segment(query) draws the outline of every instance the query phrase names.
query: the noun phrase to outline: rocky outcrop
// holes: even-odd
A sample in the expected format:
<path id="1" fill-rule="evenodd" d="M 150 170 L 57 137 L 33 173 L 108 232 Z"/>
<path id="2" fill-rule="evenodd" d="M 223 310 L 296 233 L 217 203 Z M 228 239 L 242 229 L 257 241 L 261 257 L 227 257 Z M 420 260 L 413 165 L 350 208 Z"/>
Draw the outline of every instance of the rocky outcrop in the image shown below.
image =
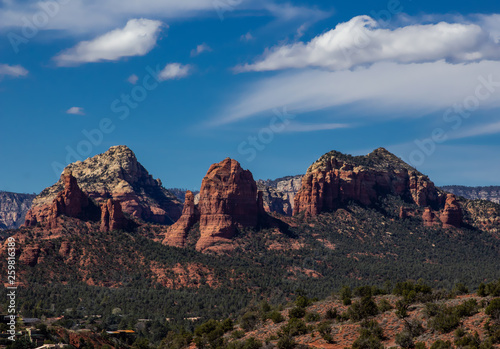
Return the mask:
<path id="1" fill-rule="evenodd" d="M 63 191 L 59 192 L 53 200 L 51 204 L 39 205 L 32 208 L 26 215 L 25 226 L 32 227 L 39 225 L 48 228 L 53 229 L 57 228 L 58 224 L 57 218 L 63 215 L 69 217 L 78 218 L 84 220 L 99 220 L 99 209 L 79 187 L 76 179 L 70 170 L 65 170 L 61 176 L 61 180 L 64 186 Z"/>
<path id="2" fill-rule="evenodd" d="M 168 245 L 181 247 L 185 245 L 188 232 L 199 221 L 200 236 L 196 244 L 196 249 L 200 251 L 206 251 L 219 244 L 231 243 L 231 239 L 240 228 L 254 228 L 258 226 L 261 215 L 265 214 L 262 194 L 258 194 L 257 186 L 250 171 L 242 169 L 239 163 L 235 160 L 227 158 L 221 162 L 212 165 L 203 179 L 197 205 L 193 192 L 187 191 L 182 216 L 178 221 L 168 229 L 163 243 Z"/>
<path id="3" fill-rule="evenodd" d="M 258 190 L 263 193 L 263 206 L 266 212 L 273 212 L 289 216 L 293 214 L 294 197 L 301 187 L 302 175 L 281 178 L 274 180 L 267 180 L 265 181 L 261 180 L 257 181 Z"/>
<path id="4" fill-rule="evenodd" d="M 302 187 L 295 197 L 294 204 L 294 215 L 304 213 L 306 217 L 314 216 L 322 212 L 334 210 L 351 201 L 355 201 L 367 206 L 375 203 L 383 195 L 391 194 L 399 196 L 412 201 L 419 206 L 439 206 L 439 192 L 428 178 L 383 148 L 380 148 L 365 156 L 351 156 L 334 151 L 324 155 L 310 167 L 302 180 Z"/>
<path id="5" fill-rule="evenodd" d="M 195 196 L 200 193 L 199 192 L 198 190 L 190 190 L 179 188 L 168 188 L 167 190 L 177 197 L 176 198 L 180 200 L 181 202 L 185 202 L 186 195 L 188 191 L 193 192 L 191 193 Z"/>
<path id="6" fill-rule="evenodd" d="M 38 262 L 39 257 L 41 252 L 40 247 L 36 244 L 32 246 L 29 246 L 23 249 L 19 257 L 19 261 L 21 265 L 22 264 L 27 265 L 32 267 L 36 265 Z"/>
<path id="7" fill-rule="evenodd" d="M 105 203 L 109 198 L 120 202 L 123 212 L 131 215 L 136 218 L 147 222 L 163 224 L 171 224 L 180 217 L 182 204 L 174 195 L 163 188 L 160 181 L 154 179 L 138 161 L 134 153 L 127 146 L 114 146 L 104 153 L 85 160 L 76 162 L 67 166 L 65 170 L 72 172 L 82 190 L 91 198 L 100 204 Z M 55 184 L 41 192 L 33 201 L 33 208 L 37 210 L 44 205 L 50 205 L 60 192 L 64 190 L 64 182 L 60 180 Z"/>
<path id="8" fill-rule="evenodd" d="M 400 206 L 399 218 L 402 219 L 408 218 L 410 215 L 411 210 L 408 208 L 402 206 L 401 208 Z"/>
<path id="9" fill-rule="evenodd" d="M 461 196 L 467 199 L 475 200 L 478 199 L 490 201 L 495 203 L 500 204 L 500 187 L 498 186 L 475 187 L 459 186 L 444 186 L 440 188 L 445 191 L 456 195 L 457 196 Z"/>
<path id="10" fill-rule="evenodd" d="M 256 227 L 258 223 L 259 212 L 264 210 L 258 206 L 257 186 L 250 171 L 242 169 L 239 163 L 235 160 L 227 158 L 221 162 L 211 166 L 202 182 L 198 207 L 200 214 L 200 237 L 195 248 L 202 251 L 219 242 L 225 242 L 233 237 L 238 228 L 251 227 Z"/>
<path id="11" fill-rule="evenodd" d="M 103 232 L 126 229 L 129 222 L 124 215 L 122 211 L 122 208 L 119 202 L 112 199 L 108 199 L 107 201 L 101 205 L 101 216 L 100 231 Z"/>
<path id="12" fill-rule="evenodd" d="M 188 190 L 185 194 L 185 200 L 183 209 L 182 214 L 178 221 L 168 228 L 163 244 L 178 247 L 184 247 L 185 245 L 188 233 L 194 225 L 198 222 L 200 217 L 198 209 L 194 202 L 194 193 Z"/>
<path id="13" fill-rule="evenodd" d="M 17 229 L 24 223 L 25 217 L 31 206 L 32 202 L 36 195 L 30 194 L 23 194 L 0 191 L 0 230 L 7 229 Z"/>
<path id="14" fill-rule="evenodd" d="M 461 207 L 456 198 L 454 194 L 447 194 L 446 199 L 445 206 L 443 211 L 440 216 L 440 219 L 443 224 L 443 227 L 448 228 L 458 228 L 462 225 L 463 221 L 463 215 Z"/>
<path id="15" fill-rule="evenodd" d="M 438 218 L 435 213 L 434 213 L 430 207 L 426 207 L 422 215 L 422 218 L 424 226 L 429 227 L 430 227 L 441 224 Z"/>

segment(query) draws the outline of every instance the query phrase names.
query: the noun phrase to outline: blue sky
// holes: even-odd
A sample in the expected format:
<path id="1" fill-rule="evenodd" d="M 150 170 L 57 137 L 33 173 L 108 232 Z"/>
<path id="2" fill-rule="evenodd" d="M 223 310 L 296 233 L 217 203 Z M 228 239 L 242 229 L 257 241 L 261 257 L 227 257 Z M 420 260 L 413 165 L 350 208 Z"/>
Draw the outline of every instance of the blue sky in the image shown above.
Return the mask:
<path id="1" fill-rule="evenodd" d="M 500 185 L 500 118 L 500 14 L 495 2 L 483 0 L 471 2 L 397 0 L 344 2 L 300 1 L 192 0 L 188 1 L 130 0 L 0 0 L 0 164 L 0 191 L 39 192 L 56 181 L 65 164 L 104 152 L 112 145 L 127 144 L 153 176 L 161 179 L 166 187 L 198 188 L 209 166 L 228 156 L 236 159 L 257 178 L 271 178 L 302 173 L 323 153 L 334 150 L 361 155 L 383 146 L 429 175 L 437 184 Z"/>

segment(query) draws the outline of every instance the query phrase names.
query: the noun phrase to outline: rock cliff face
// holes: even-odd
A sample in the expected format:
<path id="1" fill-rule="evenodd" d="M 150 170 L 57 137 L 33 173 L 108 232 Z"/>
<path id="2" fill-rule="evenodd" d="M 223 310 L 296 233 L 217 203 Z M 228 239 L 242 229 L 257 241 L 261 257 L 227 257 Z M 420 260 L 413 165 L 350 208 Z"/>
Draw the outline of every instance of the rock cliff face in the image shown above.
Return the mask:
<path id="1" fill-rule="evenodd" d="M 196 250 L 205 251 L 221 243 L 230 243 L 238 228 L 257 227 L 260 215 L 264 214 L 262 194 L 258 195 L 257 186 L 250 171 L 242 169 L 238 161 L 227 158 L 221 162 L 212 165 L 203 179 L 197 205 L 192 191 L 187 192 L 182 216 L 174 225 L 169 228 L 163 241 L 164 244 L 181 247 L 185 245 L 188 232 L 199 221 L 200 237 L 196 244 Z"/>
<path id="2" fill-rule="evenodd" d="M 422 215 L 423 222 L 424 226 L 429 227 L 430 227 L 441 224 L 439 222 L 438 216 L 437 218 L 436 214 L 432 210 L 430 207 L 426 207 Z"/>
<path id="3" fill-rule="evenodd" d="M 99 213 L 99 209 L 79 187 L 76 179 L 69 170 L 65 170 L 61 176 L 61 180 L 64 184 L 64 190 L 58 193 L 51 203 L 42 205 L 34 206 L 26 215 L 25 226 L 32 227 L 39 225 L 47 228 L 54 229 L 58 227 L 57 218 L 63 215 L 84 220 L 98 220 Z"/>
<path id="4" fill-rule="evenodd" d="M 296 194 L 300 189 L 303 175 L 299 175 L 297 176 L 280 178 L 275 180 L 267 180 L 265 181 L 261 180 L 257 181 L 258 190 L 263 193 L 263 205 L 266 212 L 273 212 L 289 216 L 293 215 L 293 210 L 294 198 Z"/>
<path id="5" fill-rule="evenodd" d="M 257 227 L 259 212 L 264 210 L 258 207 L 258 201 L 257 186 L 250 171 L 242 169 L 239 163 L 231 159 L 227 158 L 221 162 L 212 165 L 203 179 L 200 194 L 199 204 L 198 205 L 200 213 L 200 238 L 196 245 L 196 250 L 203 250 L 219 242 L 222 242 L 233 237 L 237 228 L 250 227 Z"/>
<path id="6" fill-rule="evenodd" d="M 455 195 L 451 194 L 447 194 L 445 205 L 444 209 L 440 216 L 440 219 L 443 224 L 443 227 L 447 228 L 451 228 L 453 227 L 457 228 L 461 226 L 463 219 L 463 215 L 461 207 L 456 199 Z"/>
<path id="7" fill-rule="evenodd" d="M 184 247 L 185 245 L 188 233 L 194 225 L 198 222 L 200 217 L 198 209 L 194 202 L 194 194 L 188 190 L 185 194 L 185 199 L 183 211 L 181 216 L 178 221 L 169 227 L 165 238 L 162 242 L 171 246 L 180 247 Z"/>
<path id="8" fill-rule="evenodd" d="M 352 200 L 365 205 L 370 205 L 376 202 L 381 195 L 390 194 L 410 198 L 419 206 L 437 206 L 439 202 L 439 192 L 428 178 L 383 148 L 380 148 L 365 156 L 350 156 L 334 151 L 324 155 L 310 167 L 302 180 L 302 187 L 295 197 L 294 208 L 294 215 L 304 212 L 306 217 L 315 216 L 321 212 L 333 210 Z"/>
<path id="9" fill-rule="evenodd" d="M 456 186 L 444 186 L 440 188 L 445 191 L 456 195 L 457 196 L 461 196 L 467 199 L 475 200 L 476 199 L 486 200 L 494 202 L 500 204 L 500 186 L 478 187 Z"/>
<path id="10" fill-rule="evenodd" d="M 20 227 L 24 222 L 26 214 L 29 210 L 31 206 L 32 202 L 36 195 L 30 194 L 23 194 L 7 192 L 0 191 L 0 230 L 7 229 L 16 229 Z"/>
<path id="11" fill-rule="evenodd" d="M 101 232 L 108 232 L 110 231 L 126 229 L 128 222 L 123 213 L 122 208 L 119 202 L 112 199 L 108 199 L 107 201 L 101 205 L 101 223 L 100 228 Z"/>
<path id="12" fill-rule="evenodd" d="M 154 179 L 138 161 L 134 153 L 127 146 L 114 146 L 104 153 L 88 159 L 82 162 L 78 162 L 68 165 L 65 171 L 70 171 L 76 179 L 82 191 L 100 204 L 112 199 L 121 203 L 122 211 L 147 222 L 163 224 L 171 224 L 180 217 L 182 204 L 175 196 L 162 187 L 160 181 Z M 41 192 L 33 201 L 33 206 L 35 210 L 51 203 L 64 188 L 63 179 Z"/>

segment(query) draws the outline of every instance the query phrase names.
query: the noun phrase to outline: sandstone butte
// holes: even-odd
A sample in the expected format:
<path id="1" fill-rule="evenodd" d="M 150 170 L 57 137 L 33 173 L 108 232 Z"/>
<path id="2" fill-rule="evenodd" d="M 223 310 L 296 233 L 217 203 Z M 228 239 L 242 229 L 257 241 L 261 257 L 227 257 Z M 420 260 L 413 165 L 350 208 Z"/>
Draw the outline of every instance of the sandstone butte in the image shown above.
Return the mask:
<path id="1" fill-rule="evenodd" d="M 242 169 L 239 163 L 235 160 L 227 158 L 221 162 L 212 165 L 203 179 L 197 207 L 195 206 L 193 194 L 189 192 L 186 196 L 183 213 L 178 222 L 169 228 L 163 243 L 174 246 L 184 247 L 188 232 L 199 221 L 200 237 L 196 244 L 196 250 L 205 251 L 216 245 L 229 242 L 239 228 L 254 228 L 258 226 L 260 216 L 264 214 L 262 194 L 257 191 L 257 186 L 250 171 Z"/>
<path id="2" fill-rule="evenodd" d="M 365 156 L 352 156 L 333 151 L 324 155 L 320 159 L 310 166 L 302 180 L 302 185 L 294 200 L 294 215 L 302 214 L 306 217 L 314 217 L 320 213 L 335 210 L 352 199 L 365 205 L 371 205 L 376 202 L 381 194 L 390 194 L 409 199 L 419 206 L 425 208 L 423 216 L 425 226 L 430 226 L 441 221 L 445 228 L 458 227 L 462 224 L 462 213 L 459 203 L 452 194 L 448 195 L 437 189 L 432 181 L 426 176 L 422 174 L 382 147 Z M 405 219 L 409 214 L 408 209 L 401 208 L 400 217 Z M 432 208 L 441 212 L 439 219 L 435 218 Z"/>
<path id="3" fill-rule="evenodd" d="M 100 205 L 107 203 L 110 198 L 119 203 L 123 212 L 133 217 L 146 222 L 161 224 L 172 224 L 180 217 L 182 204 L 176 197 L 162 186 L 160 180 L 155 180 L 138 161 L 134 153 L 127 146 L 113 146 L 107 152 L 95 156 L 84 161 L 78 161 L 67 166 L 64 172 L 71 172 L 83 192 Z M 64 177 L 52 186 L 44 190 L 35 198 L 26 224 L 31 226 L 33 219 L 42 220 L 48 215 L 48 208 L 57 197 L 65 188 Z"/>

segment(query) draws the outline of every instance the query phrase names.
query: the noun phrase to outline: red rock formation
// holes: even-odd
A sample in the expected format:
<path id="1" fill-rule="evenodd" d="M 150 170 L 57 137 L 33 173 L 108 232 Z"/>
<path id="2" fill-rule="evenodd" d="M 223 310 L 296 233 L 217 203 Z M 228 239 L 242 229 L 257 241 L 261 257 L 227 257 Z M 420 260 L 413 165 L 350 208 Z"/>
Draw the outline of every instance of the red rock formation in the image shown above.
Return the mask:
<path id="1" fill-rule="evenodd" d="M 404 219 L 408 217 L 409 215 L 409 211 L 410 211 L 409 209 L 402 206 L 401 208 L 400 206 L 400 210 L 399 217 L 400 219 Z"/>
<path id="2" fill-rule="evenodd" d="M 234 236 L 237 228 L 257 226 L 259 213 L 265 211 L 261 205 L 262 200 L 258 201 L 257 186 L 250 171 L 242 169 L 237 161 L 228 158 L 217 164 L 213 164 L 208 171 L 202 182 L 198 207 L 200 214 L 200 237 L 195 248 L 202 251 L 220 242 L 226 242 Z"/>
<path id="3" fill-rule="evenodd" d="M 443 224 L 443 228 L 450 228 L 454 227 L 457 228 L 461 226 L 463 221 L 463 214 L 460 205 L 456 199 L 455 195 L 451 194 L 447 194 L 446 199 L 445 206 L 443 211 L 440 216 L 440 219 Z"/>
<path id="4" fill-rule="evenodd" d="M 438 195 L 435 187 L 433 183 L 425 176 L 419 175 L 412 171 L 409 175 L 409 189 L 413 198 L 414 202 L 419 206 L 424 207 L 429 205 L 438 200 Z"/>
<path id="5" fill-rule="evenodd" d="M 430 207 L 426 207 L 422 215 L 423 223 L 424 221 L 424 226 L 431 227 L 437 224 L 438 225 L 439 225 L 439 221 L 436 215 L 431 209 Z"/>
<path id="6" fill-rule="evenodd" d="M 168 228 L 165 238 L 162 243 L 168 245 L 178 247 L 184 247 L 188 233 L 195 223 L 199 221 L 199 213 L 198 209 L 195 205 L 194 200 L 194 194 L 188 190 L 185 195 L 185 200 L 183 209 L 182 214 L 178 221 Z"/>
<path id="7" fill-rule="evenodd" d="M 321 212 L 333 210 L 350 201 L 356 201 L 364 205 L 372 205 L 381 195 L 392 194 L 412 198 L 417 205 L 424 206 L 438 203 L 438 193 L 432 182 L 426 177 L 416 172 L 393 155 L 383 149 L 378 149 L 365 157 L 348 157 L 339 153 L 323 157 L 310 167 L 302 180 L 302 187 L 295 197 L 294 202 L 294 216 L 302 212 L 308 217 L 315 216 Z"/>
<path id="8" fill-rule="evenodd" d="M 85 219 L 91 219 L 95 218 L 98 209 L 89 198 L 79 187 L 75 178 L 70 171 L 65 171 L 61 177 L 64 184 L 64 190 L 58 193 L 56 197 L 50 205 L 46 205 L 35 207 L 28 212 L 26 216 L 25 226 L 35 226 L 38 224 L 53 229 L 57 227 L 57 217 L 64 215 L 70 217 Z"/>
<path id="9" fill-rule="evenodd" d="M 66 170 L 71 172 L 78 181 L 78 185 L 85 194 L 100 205 L 110 198 L 120 202 L 123 212 L 146 222 L 165 224 L 172 224 L 180 217 L 182 205 L 172 193 L 162 187 L 161 181 L 154 179 L 138 161 L 134 153 L 127 146 L 113 146 L 106 152 L 87 159 L 83 162 L 78 161 L 67 166 Z M 64 179 L 60 181 L 42 191 L 33 201 L 32 213 L 28 218 L 28 223 L 36 225 L 35 219 L 47 220 L 51 213 L 49 208 L 43 206 L 50 205 L 60 192 L 64 190 Z"/>
<path id="10" fill-rule="evenodd" d="M 21 253 L 19 258 L 19 262 L 22 264 L 31 266 L 31 267 L 35 266 L 38 262 L 38 261 L 40 254 L 40 248 L 36 243 L 35 245 L 24 248 Z"/>
<path id="11" fill-rule="evenodd" d="M 127 227 L 128 221 L 123 214 L 122 209 L 120 202 L 110 199 L 106 200 L 108 201 L 101 205 L 101 215 L 100 232 L 106 232 L 124 229 Z"/>

